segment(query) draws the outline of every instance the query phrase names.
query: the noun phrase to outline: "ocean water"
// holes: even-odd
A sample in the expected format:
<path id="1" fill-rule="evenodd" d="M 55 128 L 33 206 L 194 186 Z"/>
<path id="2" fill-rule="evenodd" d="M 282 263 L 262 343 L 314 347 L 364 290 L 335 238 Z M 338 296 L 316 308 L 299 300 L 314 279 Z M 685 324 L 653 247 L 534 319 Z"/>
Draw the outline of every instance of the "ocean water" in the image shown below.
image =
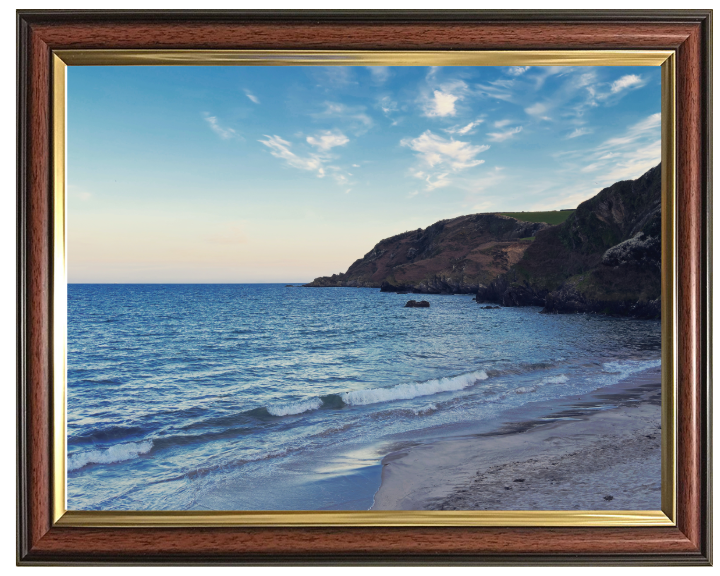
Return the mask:
<path id="1" fill-rule="evenodd" d="M 463 430 L 490 430 L 509 409 L 596 390 L 660 363 L 660 322 L 588 315 L 543 315 L 534 307 L 484 310 L 467 295 L 426 295 L 430 309 L 404 308 L 405 301 L 419 296 L 384 293 L 374 289 L 290 288 L 278 284 L 196 285 L 74 285 L 68 285 L 68 508 L 72 510 L 274 510 L 369 509 L 380 482 L 380 459 L 396 446 Z"/>

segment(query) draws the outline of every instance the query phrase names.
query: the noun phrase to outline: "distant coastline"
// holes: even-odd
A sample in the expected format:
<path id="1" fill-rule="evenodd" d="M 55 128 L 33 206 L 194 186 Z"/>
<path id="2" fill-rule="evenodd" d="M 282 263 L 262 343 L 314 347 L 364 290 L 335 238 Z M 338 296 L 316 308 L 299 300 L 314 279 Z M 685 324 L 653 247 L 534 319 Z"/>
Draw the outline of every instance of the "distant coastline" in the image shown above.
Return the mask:
<path id="1" fill-rule="evenodd" d="M 658 165 L 636 180 L 617 182 L 572 210 L 475 214 L 437 222 L 427 228 L 404 233 L 382 240 L 367 254 L 353 263 L 346 272 L 317 278 L 305 287 L 357 287 L 378 288 L 383 291 L 422 294 L 476 294 L 476 302 L 488 302 L 511 306 L 541 306 L 546 313 L 589 313 L 646 318 L 660 318 L 661 211 L 661 171 Z"/>

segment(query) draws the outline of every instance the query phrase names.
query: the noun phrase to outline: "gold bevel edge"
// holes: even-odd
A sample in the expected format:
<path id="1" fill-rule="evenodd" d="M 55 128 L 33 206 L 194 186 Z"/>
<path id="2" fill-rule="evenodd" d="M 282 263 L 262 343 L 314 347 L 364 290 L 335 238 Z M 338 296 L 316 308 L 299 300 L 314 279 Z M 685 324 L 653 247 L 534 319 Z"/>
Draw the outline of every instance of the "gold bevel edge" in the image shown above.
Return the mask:
<path id="1" fill-rule="evenodd" d="M 333 65 L 352 66 L 392 65 L 397 66 L 498 66 L 521 65 L 546 66 L 659 66 L 674 53 L 668 50 L 649 50 L 643 51 L 621 50 L 525 51 L 385 51 L 261 50 L 111 50 L 61 50 L 53 52 L 68 65 L 76 66 L 171 65 L 193 66 L 212 65 L 255 65 L 259 66 L 310 65 L 329 66 Z"/>
<path id="2" fill-rule="evenodd" d="M 52 445 L 52 517 L 55 522 L 66 512 L 66 386 L 67 306 L 66 231 L 66 180 L 65 164 L 66 136 L 66 64 L 58 57 L 53 54 L 52 65 L 53 106 L 52 115 L 53 139 L 52 143 L 53 183 L 53 277 L 52 281 L 53 331 L 53 375 L 51 395 L 52 401 L 53 434 Z"/>
<path id="3" fill-rule="evenodd" d="M 661 238 L 661 313 L 662 347 L 661 356 L 662 388 L 661 439 L 663 456 L 661 463 L 661 503 L 663 512 L 674 522 L 677 514 L 676 484 L 677 480 L 677 448 L 676 437 L 677 415 L 677 364 L 676 360 L 677 328 L 677 298 L 676 257 L 677 252 L 676 203 L 676 79 L 675 58 L 674 54 L 663 63 L 661 70 L 662 83 L 661 102 L 661 139 L 662 145 L 661 158 L 662 162 L 661 173 L 662 182 L 661 205 L 662 227 Z"/>
<path id="4" fill-rule="evenodd" d="M 56 522 L 60 526 L 109 527 L 122 527 L 161 526 L 184 527 L 241 526 L 251 527 L 268 526 L 294 527 L 305 526 L 488 526 L 504 527 L 513 526 L 573 526 L 577 527 L 586 526 L 671 526 L 675 524 L 661 511 L 424 511 L 317 511 L 249 512 L 245 511 L 229 512 L 115 512 L 69 511 Z"/>
<path id="5" fill-rule="evenodd" d="M 676 307 L 675 142 L 675 51 L 599 51 L 373 52 L 323 51 L 62 50 L 53 52 L 53 200 L 54 204 L 53 351 L 53 479 L 53 524 L 61 526 L 113 527 L 156 526 L 427 526 L 674 526 L 676 514 L 676 363 L 677 323 L 674 315 Z M 471 65 L 475 66 L 528 65 L 662 66 L 662 275 L 662 454 L 662 479 L 662 511 L 450 511 L 244 512 L 146 512 L 68 511 L 66 506 L 66 368 L 67 318 L 66 214 L 65 152 L 66 148 L 66 66 L 107 65 Z"/>

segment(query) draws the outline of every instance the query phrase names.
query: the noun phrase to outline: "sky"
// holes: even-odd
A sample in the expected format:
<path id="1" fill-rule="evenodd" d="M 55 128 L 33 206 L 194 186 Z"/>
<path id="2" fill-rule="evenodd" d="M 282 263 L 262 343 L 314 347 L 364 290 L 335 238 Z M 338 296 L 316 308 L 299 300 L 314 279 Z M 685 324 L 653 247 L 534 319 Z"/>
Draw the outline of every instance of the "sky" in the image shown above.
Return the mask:
<path id="1" fill-rule="evenodd" d="M 303 282 L 344 271 L 383 238 L 430 225 L 439 220 L 477 212 L 550 210 L 574 207 L 616 181 L 637 178 L 660 161 L 660 67 L 289 67 L 283 66 L 153 67 L 67 67 L 68 282 L 73 283 L 207 283 Z"/>

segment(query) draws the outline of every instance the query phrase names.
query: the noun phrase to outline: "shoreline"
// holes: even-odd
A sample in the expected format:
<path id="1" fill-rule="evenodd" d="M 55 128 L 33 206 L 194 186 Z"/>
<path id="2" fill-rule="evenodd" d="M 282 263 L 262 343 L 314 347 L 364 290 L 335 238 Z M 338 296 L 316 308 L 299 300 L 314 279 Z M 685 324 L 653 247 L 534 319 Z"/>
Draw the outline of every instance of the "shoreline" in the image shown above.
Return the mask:
<path id="1" fill-rule="evenodd" d="M 508 412 L 499 428 L 491 432 L 430 439 L 389 453 L 382 460 L 381 484 L 374 498 L 371 510 L 641 510 L 660 509 L 660 481 L 661 445 L 660 422 L 660 368 L 652 368 L 633 375 L 613 385 L 578 396 L 570 396 L 559 400 L 539 402 Z"/>

